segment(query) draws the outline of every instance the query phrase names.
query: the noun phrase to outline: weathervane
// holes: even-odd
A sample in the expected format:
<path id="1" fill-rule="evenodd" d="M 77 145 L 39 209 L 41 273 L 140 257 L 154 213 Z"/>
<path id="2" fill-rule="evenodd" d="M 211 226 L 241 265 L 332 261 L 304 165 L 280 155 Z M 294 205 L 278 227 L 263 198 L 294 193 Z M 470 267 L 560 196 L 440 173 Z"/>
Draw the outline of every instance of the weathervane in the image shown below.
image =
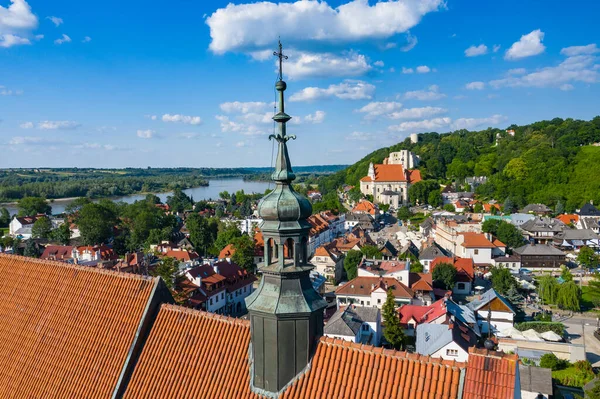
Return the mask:
<path id="1" fill-rule="evenodd" d="M 278 57 L 279 59 L 279 80 L 281 81 L 283 80 L 282 71 L 282 63 L 284 59 L 287 60 L 289 56 L 284 55 L 282 51 L 282 45 L 280 39 L 278 40 L 279 50 L 279 51 L 274 52 L 273 55 Z"/>

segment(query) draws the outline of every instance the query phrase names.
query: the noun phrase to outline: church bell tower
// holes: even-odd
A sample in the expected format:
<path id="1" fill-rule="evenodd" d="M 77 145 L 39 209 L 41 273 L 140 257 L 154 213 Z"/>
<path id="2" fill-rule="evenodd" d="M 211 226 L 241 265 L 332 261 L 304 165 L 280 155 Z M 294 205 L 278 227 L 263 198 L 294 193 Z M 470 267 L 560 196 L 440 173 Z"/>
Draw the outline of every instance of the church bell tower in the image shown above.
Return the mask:
<path id="1" fill-rule="evenodd" d="M 313 355 L 318 339 L 323 333 L 323 311 L 327 303 L 313 288 L 309 274 L 312 267 L 308 262 L 308 236 L 311 226 L 306 219 L 312 214 L 312 207 L 308 199 L 295 192 L 291 184 L 295 179 L 287 149 L 287 142 L 296 136 L 286 134 L 286 124 L 291 118 L 284 110 L 284 93 L 286 86 L 282 74 L 282 61 L 288 57 L 283 56 L 281 42 L 278 51 L 274 53 L 279 59 L 279 79 L 275 86 L 278 93 L 278 111 L 273 118 L 277 123 L 278 132 L 268 137 L 277 141 L 278 147 L 275 170 L 271 175 L 276 187 L 259 202 L 258 211 L 262 222 L 259 227 L 264 237 L 264 263 L 258 267 L 263 276 L 258 289 L 246 299 L 251 325 L 251 384 L 254 392 L 274 396 L 304 370 Z"/>

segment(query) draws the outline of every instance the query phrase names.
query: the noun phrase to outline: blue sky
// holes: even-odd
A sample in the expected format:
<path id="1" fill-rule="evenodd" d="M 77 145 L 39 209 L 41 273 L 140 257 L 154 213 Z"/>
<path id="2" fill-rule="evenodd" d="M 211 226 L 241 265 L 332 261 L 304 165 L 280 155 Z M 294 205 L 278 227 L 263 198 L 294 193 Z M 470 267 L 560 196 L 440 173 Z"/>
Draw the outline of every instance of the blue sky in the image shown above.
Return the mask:
<path id="1" fill-rule="evenodd" d="M 288 84 L 286 111 L 294 117 L 287 130 L 299 138 L 290 144 L 290 154 L 295 165 L 352 163 L 373 150 L 402 140 L 413 132 L 502 127 L 556 117 L 590 119 L 598 114 L 600 93 L 600 32 L 597 28 L 600 1 L 522 1 L 412 0 L 396 1 L 336 0 L 269 3 L 175 0 L 160 3 L 136 0 L 95 2 L 85 1 L 0 0 L 0 167 L 106 167 L 187 166 L 192 167 L 269 166 L 271 156 L 272 108 L 276 75 L 274 52 L 279 34 L 289 59 L 284 66 L 284 77 Z"/>

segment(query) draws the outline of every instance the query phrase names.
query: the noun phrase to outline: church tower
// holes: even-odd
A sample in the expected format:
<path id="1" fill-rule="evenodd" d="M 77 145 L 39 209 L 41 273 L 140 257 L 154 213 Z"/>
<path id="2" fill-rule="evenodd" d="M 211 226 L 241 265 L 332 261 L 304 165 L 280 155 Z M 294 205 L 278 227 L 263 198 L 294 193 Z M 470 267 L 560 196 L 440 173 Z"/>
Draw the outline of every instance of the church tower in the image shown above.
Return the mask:
<path id="1" fill-rule="evenodd" d="M 282 54 L 282 46 L 279 42 L 279 52 L 274 53 L 279 59 L 279 79 L 275 86 L 278 93 L 278 112 L 273 118 L 278 124 L 278 133 L 268 137 L 277 141 L 278 149 L 275 170 L 271 175 L 276 187 L 259 202 L 258 211 L 263 222 L 259 226 L 264 238 L 264 263 L 258 267 L 263 275 L 258 289 L 246 299 L 251 325 L 251 382 L 254 392 L 275 395 L 306 368 L 314 352 L 318 339 L 323 333 L 323 311 L 327 304 L 313 288 L 309 274 L 312 267 L 308 262 L 308 234 L 311 226 L 306 219 L 312 214 L 312 206 L 308 200 L 293 190 L 291 183 L 295 179 L 287 149 L 287 141 L 296 137 L 286 134 L 286 124 L 291 118 L 284 110 L 284 93 L 286 85 L 282 78 L 282 60 L 288 58 Z"/>

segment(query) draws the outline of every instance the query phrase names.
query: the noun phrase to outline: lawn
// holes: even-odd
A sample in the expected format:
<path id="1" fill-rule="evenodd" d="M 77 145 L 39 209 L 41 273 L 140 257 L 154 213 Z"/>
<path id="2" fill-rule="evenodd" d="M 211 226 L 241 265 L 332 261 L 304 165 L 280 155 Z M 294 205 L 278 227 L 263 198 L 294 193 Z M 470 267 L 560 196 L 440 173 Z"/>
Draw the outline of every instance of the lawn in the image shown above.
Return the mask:
<path id="1" fill-rule="evenodd" d="M 594 299 L 590 292 L 590 287 L 588 286 L 582 286 L 581 290 L 582 294 L 581 296 L 580 303 L 583 311 L 584 310 L 590 310 L 594 308 L 595 307 L 594 303 Z"/>

